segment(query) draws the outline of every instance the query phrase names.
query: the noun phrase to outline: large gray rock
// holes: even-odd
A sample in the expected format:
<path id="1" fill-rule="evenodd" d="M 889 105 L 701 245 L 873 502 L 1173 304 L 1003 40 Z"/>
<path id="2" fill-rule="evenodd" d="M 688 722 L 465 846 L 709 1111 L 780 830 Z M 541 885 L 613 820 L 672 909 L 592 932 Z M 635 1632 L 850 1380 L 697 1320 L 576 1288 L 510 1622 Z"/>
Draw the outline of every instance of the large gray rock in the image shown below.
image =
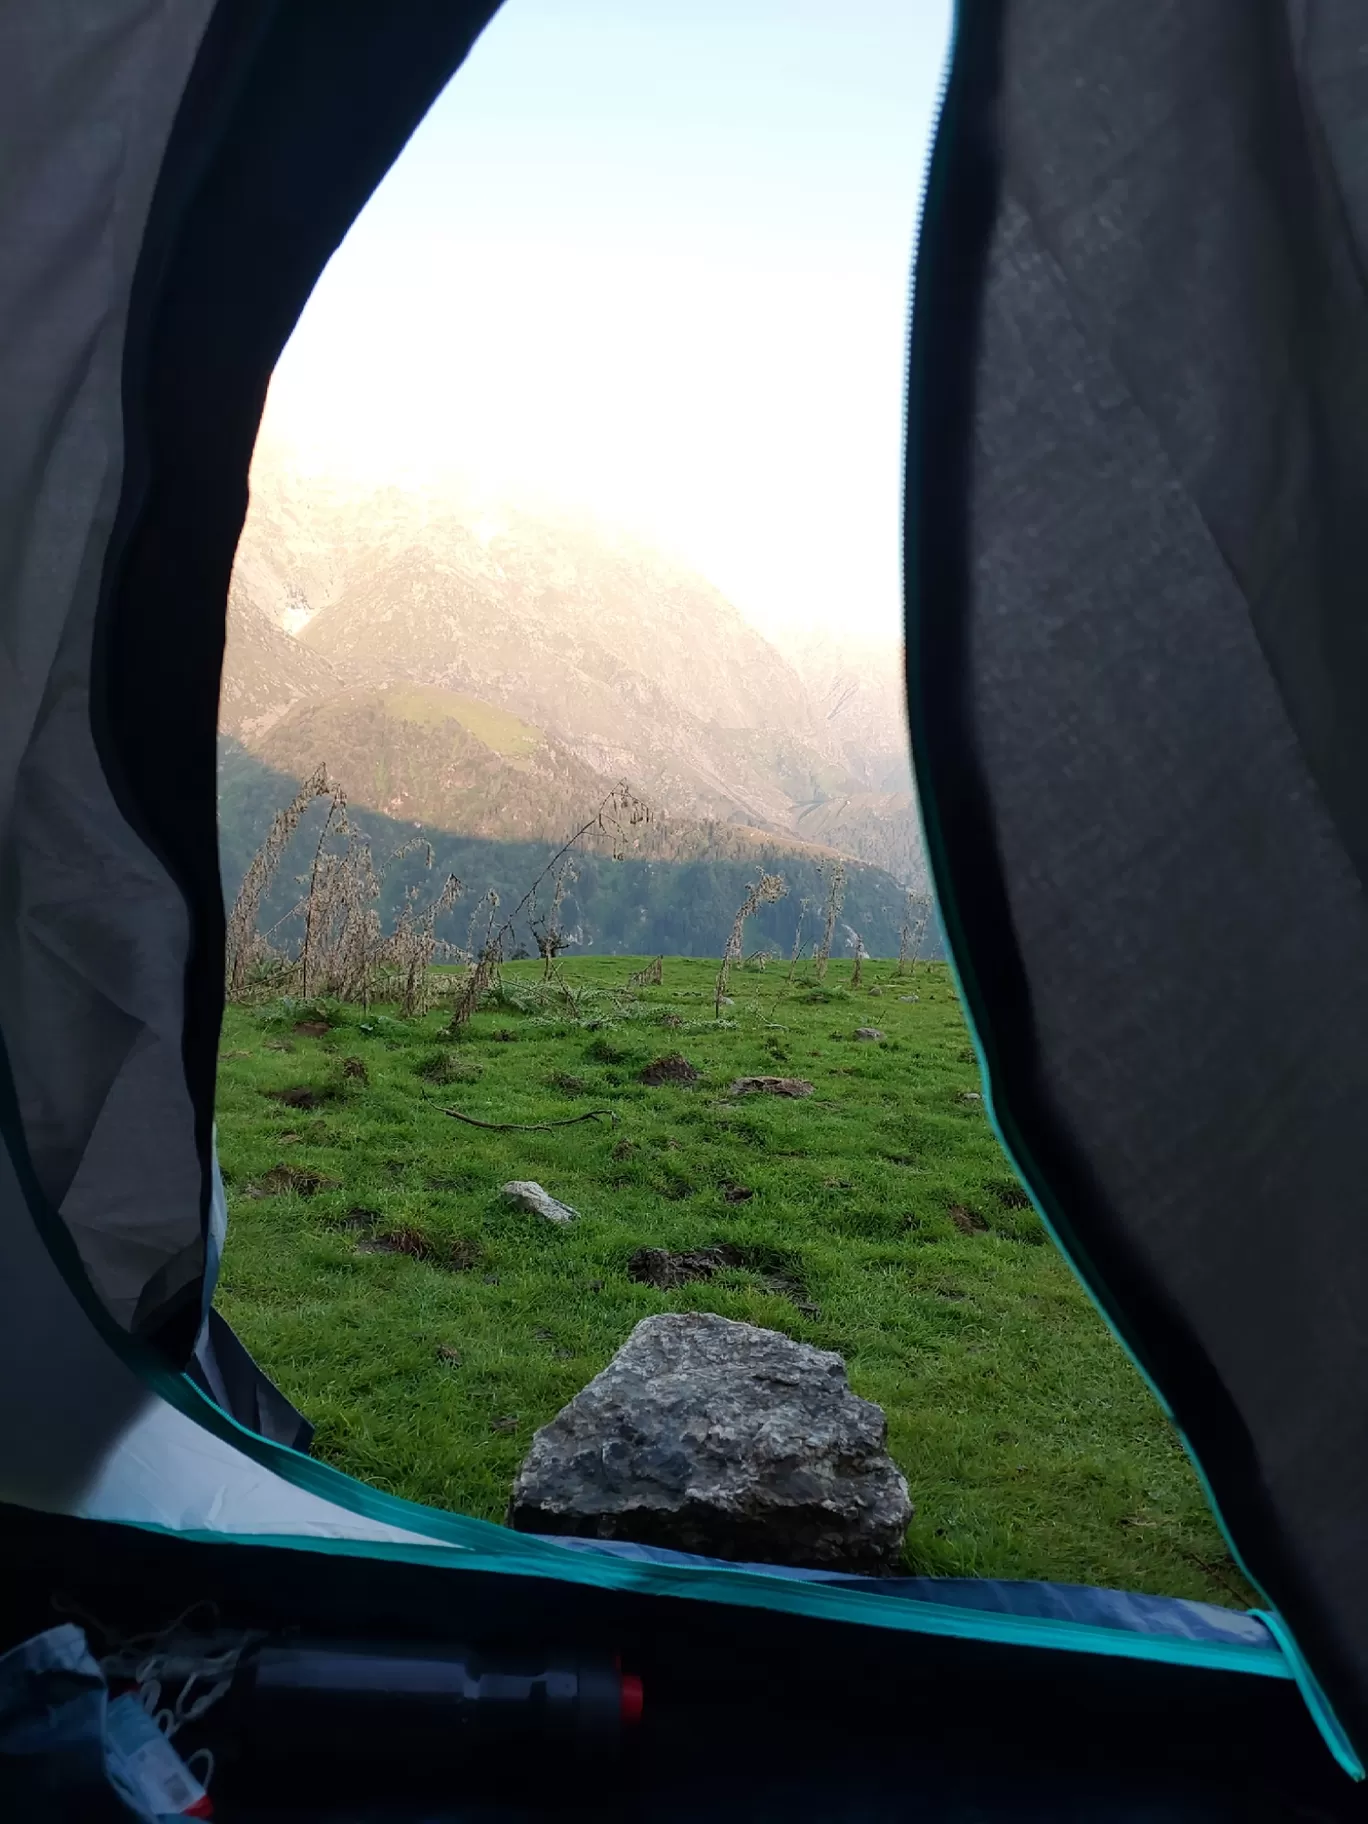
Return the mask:
<path id="1" fill-rule="evenodd" d="M 705 1313 L 659 1315 L 640 1322 L 609 1365 L 536 1435 L 514 1485 L 508 1523 L 523 1531 L 638 1541 L 723 1558 L 878 1573 L 895 1570 L 912 1509 L 904 1479 L 886 1453 L 886 1421 L 881 1408 L 851 1393 L 842 1359 L 770 1331 Z"/>

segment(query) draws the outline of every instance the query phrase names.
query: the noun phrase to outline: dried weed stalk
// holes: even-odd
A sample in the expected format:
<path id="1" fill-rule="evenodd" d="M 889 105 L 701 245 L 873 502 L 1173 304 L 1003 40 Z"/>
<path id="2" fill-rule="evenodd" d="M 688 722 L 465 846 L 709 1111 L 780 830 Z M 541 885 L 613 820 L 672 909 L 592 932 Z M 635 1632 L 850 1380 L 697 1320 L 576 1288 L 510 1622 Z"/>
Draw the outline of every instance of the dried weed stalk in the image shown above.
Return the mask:
<path id="1" fill-rule="evenodd" d="M 506 942 L 515 930 L 519 919 L 535 903 L 540 890 L 562 867 L 573 848 L 593 830 L 610 837 L 610 851 L 615 861 L 625 856 L 629 831 L 652 821 L 653 811 L 626 782 L 621 782 L 602 799 L 593 812 L 550 859 L 519 902 L 496 929 L 491 912 L 488 932 L 477 953 L 470 945 L 472 960 L 469 972 L 457 999 L 452 1022 L 453 1029 L 467 1022 L 486 994 L 496 984 Z M 496 906 L 497 896 L 489 895 Z"/>
<path id="2" fill-rule="evenodd" d="M 499 919 L 500 898 L 493 890 L 474 906 L 465 947 L 446 944 L 437 937 L 437 919 L 452 910 L 463 889 L 454 875 L 426 902 L 421 885 L 407 888 L 391 932 L 385 933 L 378 907 L 389 870 L 418 850 L 430 872 L 435 857 L 424 840 L 401 846 L 378 871 L 366 835 L 350 821 L 345 793 L 320 765 L 273 821 L 267 838 L 249 866 L 227 925 L 225 971 L 229 999 L 244 1000 L 266 976 L 273 993 L 289 988 L 307 999 L 322 996 L 366 1003 L 380 997 L 396 999 L 406 1018 L 426 1013 L 435 999 L 434 961 L 459 958 L 467 965 L 455 995 L 452 1028 L 462 1026 L 499 981 L 499 967 L 518 921 L 550 878 L 556 882 L 545 919 L 529 918 L 550 977 L 564 940 L 561 918 L 565 891 L 576 876 L 567 856 L 591 830 L 607 834 L 615 860 L 625 855 L 629 830 L 652 819 L 652 811 L 625 783 L 614 788 L 543 868 L 511 913 Z M 291 839 L 310 805 L 318 798 L 329 800 L 300 899 L 267 933 L 259 930 L 261 906 Z M 301 917 L 304 931 L 295 956 L 274 943 L 278 932 Z M 659 959 L 653 980 L 660 981 Z"/>
<path id="3" fill-rule="evenodd" d="M 825 906 L 822 938 L 814 957 L 817 978 L 822 979 L 826 975 L 837 920 L 843 905 L 846 879 L 844 862 L 838 858 L 832 867 Z"/>
<path id="4" fill-rule="evenodd" d="M 907 893 L 904 918 L 901 928 L 897 973 L 899 977 L 915 973 L 915 966 L 918 961 L 929 918 L 929 902 L 915 899 L 913 891 L 909 889 Z"/>
<path id="5" fill-rule="evenodd" d="M 544 918 L 530 917 L 529 922 L 539 953 L 543 960 L 543 980 L 549 980 L 556 960 L 565 944 L 565 937 L 561 921 L 562 907 L 566 886 L 578 878 L 572 863 L 567 857 L 556 871 L 554 891 L 550 907 Z"/>
<path id="6" fill-rule="evenodd" d="M 245 998 L 253 977 L 264 968 L 281 961 L 267 937 L 258 930 L 261 903 L 298 824 L 309 806 L 319 797 L 331 797 L 334 809 L 342 799 L 341 789 L 328 779 L 325 767 L 320 765 L 301 786 L 292 802 L 276 814 L 266 838 L 246 871 L 226 928 L 225 955 L 226 994 L 231 1002 Z"/>
<path id="7" fill-rule="evenodd" d="M 810 899 L 804 897 L 800 901 L 787 979 L 790 984 L 793 982 L 797 965 L 804 947 L 803 938 L 803 929 L 806 915 L 811 905 Z"/>
<path id="8" fill-rule="evenodd" d="M 720 1018 L 720 1008 L 728 986 L 732 966 L 742 958 L 742 937 L 745 920 L 763 905 L 776 902 L 786 895 L 787 888 L 782 875 L 763 874 L 748 889 L 745 897 L 735 916 L 722 959 L 715 990 L 715 1016 Z"/>

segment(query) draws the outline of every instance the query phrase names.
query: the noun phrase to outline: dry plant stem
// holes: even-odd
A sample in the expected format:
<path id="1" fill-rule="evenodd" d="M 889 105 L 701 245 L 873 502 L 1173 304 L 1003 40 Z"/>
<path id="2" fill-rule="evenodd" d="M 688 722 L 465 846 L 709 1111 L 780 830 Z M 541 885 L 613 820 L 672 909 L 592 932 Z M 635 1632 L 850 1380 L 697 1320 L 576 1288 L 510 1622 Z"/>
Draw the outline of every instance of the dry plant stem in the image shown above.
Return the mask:
<path id="1" fill-rule="evenodd" d="M 261 902 L 274 876 L 282 856 L 304 812 L 315 799 L 330 795 L 336 803 L 341 793 L 327 778 L 326 768 L 320 765 L 301 786 L 291 803 L 275 815 L 266 839 L 248 867 L 227 924 L 225 939 L 226 985 L 228 999 L 236 1000 L 243 994 L 252 965 L 270 951 L 268 943 L 256 932 Z"/>
<path id="2" fill-rule="evenodd" d="M 549 980 L 564 940 L 560 922 L 561 907 L 567 882 L 576 879 L 576 872 L 568 858 L 557 871 L 554 892 L 550 910 L 544 923 L 539 927 L 534 919 L 530 921 L 535 939 L 543 959 L 543 980 Z"/>
<path id="3" fill-rule="evenodd" d="M 478 963 L 474 965 L 456 1005 L 452 1021 L 453 1030 L 467 1022 L 497 974 L 498 964 L 502 961 L 504 940 L 516 929 L 517 919 L 535 898 L 545 880 L 561 865 L 576 843 L 595 827 L 602 830 L 612 826 L 614 837 L 613 858 L 622 859 L 622 819 L 630 827 L 651 821 L 653 814 L 649 806 L 637 796 L 625 781 L 604 797 L 594 812 L 562 846 L 544 867 L 525 894 L 496 930 L 491 909 L 490 927 Z M 492 907 L 497 906 L 497 896 L 491 894 Z"/>
<path id="4" fill-rule="evenodd" d="M 618 839 L 621 834 L 621 820 L 625 815 L 628 828 L 651 822 L 653 815 L 651 808 L 635 794 L 625 781 L 619 783 L 600 803 L 592 815 L 566 841 L 545 866 L 505 921 L 498 934 L 501 939 L 515 928 L 517 919 L 526 907 L 533 902 L 540 887 L 580 840 L 593 828 L 606 829 L 605 816 L 609 818 L 615 834 L 614 859 L 621 859 Z"/>
<path id="5" fill-rule="evenodd" d="M 613 1126 L 618 1122 L 616 1112 L 609 1110 L 589 1111 L 575 1116 L 549 1122 L 529 1124 L 485 1122 L 450 1108 L 442 1111 L 449 1116 L 471 1126 L 492 1131 L 513 1131 L 526 1132 L 547 1131 L 592 1120 L 607 1118 Z"/>
<path id="6" fill-rule="evenodd" d="M 821 943 L 815 955 L 816 974 L 819 980 L 824 978 L 827 971 L 836 922 L 844 902 L 845 876 L 844 862 L 837 860 L 832 871 L 825 908 L 823 933 Z"/>
<path id="7" fill-rule="evenodd" d="M 750 887 L 734 919 L 724 952 L 715 988 L 715 1017 L 720 1017 L 720 1008 L 729 983 L 731 967 L 742 957 L 742 937 L 745 920 L 762 905 L 775 902 L 784 896 L 787 890 L 783 877 L 778 875 L 763 874 Z"/>
<path id="8" fill-rule="evenodd" d="M 907 974 L 914 975 L 929 916 L 929 908 L 925 901 L 916 901 L 912 892 L 909 888 L 906 898 L 905 916 L 901 928 L 897 973 L 900 977 Z"/>
<path id="9" fill-rule="evenodd" d="M 340 815 L 345 819 L 345 801 L 340 794 L 334 794 L 318 838 L 305 903 L 305 930 L 300 962 L 301 972 L 301 991 L 306 1000 L 309 994 L 311 953 L 314 947 L 314 932 L 321 913 L 319 886 L 326 841 L 333 828 L 334 818 Z"/>
<path id="10" fill-rule="evenodd" d="M 804 898 L 800 901 L 798 918 L 796 926 L 787 979 L 792 984 L 803 947 L 802 936 L 804 921 L 811 904 L 810 899 Z"/>

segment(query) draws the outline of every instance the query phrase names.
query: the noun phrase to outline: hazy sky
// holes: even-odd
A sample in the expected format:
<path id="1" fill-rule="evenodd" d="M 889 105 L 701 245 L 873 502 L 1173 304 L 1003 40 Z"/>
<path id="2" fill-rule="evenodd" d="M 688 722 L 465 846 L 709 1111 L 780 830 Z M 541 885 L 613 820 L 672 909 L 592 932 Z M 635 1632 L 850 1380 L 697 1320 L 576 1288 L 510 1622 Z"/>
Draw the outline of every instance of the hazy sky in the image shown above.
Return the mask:
<path id="1" fill-rule="evenodd" d="M 267 417 L 272 430 L 314 458 L 385 478 L 460 469 L 515 493 L 536 489 L 639 528 L 694 562 L 762 628 L 793 624 L 896 637 L 900 630 L 900 516 L 903 385 L 912 237 L 948 31 L 949 0 L 508 0 L 386 179 L 324 275 L 277 370 Z"/>

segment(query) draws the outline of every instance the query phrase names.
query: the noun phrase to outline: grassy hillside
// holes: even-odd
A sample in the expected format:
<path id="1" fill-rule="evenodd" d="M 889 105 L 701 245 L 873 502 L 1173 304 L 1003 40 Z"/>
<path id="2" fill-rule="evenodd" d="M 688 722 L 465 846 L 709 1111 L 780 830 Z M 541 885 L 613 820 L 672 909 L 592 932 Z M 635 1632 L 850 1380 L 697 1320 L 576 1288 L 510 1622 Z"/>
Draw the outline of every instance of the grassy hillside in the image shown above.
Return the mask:
<path id="1" fill-rule="evenodd" d="M 641 1316 L 666 1310 L 713 1309 L 843 1353 L 856 1391 L 882 1404 L 917 1510 L 905 1553 L 910 1571 L 1087 1581 L 1230 1602 L 1248 1600 L 1176 1438 L 1027 1206 L 985 1120 L 966 1032 L 944 967 L 924 968 L 911 986 L 884 964 L 852 993 L 849 964 L 790 987 L 783 969 L 737 972 L 722 1022 L 712 1019 L 713 964 L 667 960 L 661 987 L 626 992 L 627 959 L 570 962 L 568 995 L 542 988 L 537 964 L 506 969 L 503 992 L 452 1042 L 439 1012 L 408 1025 L 379 1010 L 280 1004 L 230 1009 L 223 1039 L 218 1134 L 232 1217 L 219 1302 L 263 1366 L 318 1425 L 317 1453 L 355 1474 L 409 1497 L 499 1520 L 528 1440 L 609 1358 Z M 714 1276 L 664 1289 L 632 1277 L 637 1250 L 729 1249 Z M 582 1213 L 564 1230 L 501 1205 L 498 1186 L 531 1177 Z M 605 1108 L 617 1117 L 538 1133 L 493 1133 L 449 1119 L 446 1106 L 490 1122 L 541 1122 Z M 816 1092 L 803 1101 L 728 1094 L 736 1077 L 800 1075 Z M 642 1083 L 643 1066 L 679 1052 L 700 1072 L 692 1086 Z M 884 1030 L 883 1044 L 853 1037 L 866 1024 Z"/>

